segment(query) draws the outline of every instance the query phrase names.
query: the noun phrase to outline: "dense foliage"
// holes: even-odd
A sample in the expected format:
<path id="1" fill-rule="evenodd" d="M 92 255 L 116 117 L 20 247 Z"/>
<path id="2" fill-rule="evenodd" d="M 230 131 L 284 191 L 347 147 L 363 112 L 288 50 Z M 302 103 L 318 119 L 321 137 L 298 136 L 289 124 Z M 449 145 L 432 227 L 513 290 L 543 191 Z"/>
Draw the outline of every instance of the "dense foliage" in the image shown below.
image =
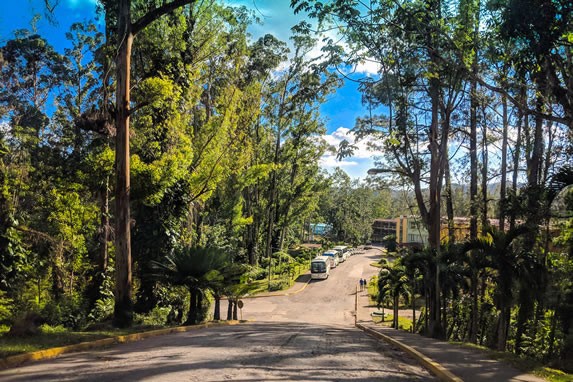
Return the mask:
<path id="1" fill-rule="evenodd" d="M 282 287 L 313 253 L 292 248 L 311 236 L 311 225 L 320 221 L 333 227 L 323 242 L 360 243 L 369 240 L 373 219 L 419 214 L 428 234 L 428 249 L 405 251 L 395 266 L 385 265 L 378 279 L 381 302 L 425 299 L 424 313 L 415 328 L 435 336 L 478 343 L 548 360 L 563 366 L 573 364 L 573 197 L 565 190 L 571 182 L 573 122 L 572 56 L 573 10 L 568 1 L 498 0 L 337 1 L 292 0 L 294 12 L 305 12 L 319 24 L 300 23 L 288 44 L 269 34 L 251 41 L 246 29 L 257 20 L 248 9 L 213 1 L 99 0 L 99 12 L 105 23 L 102 31 L 89 23 L 71 25 L 67 49 L 58 53 L 44 37 L 22 29 L 0 48 L 0 257 L 0 321 L 11 324 L 34 313 L 42 322 L 74 328 L 114 318 L 117 326 L 130 326 L 134 320 L 160 316 L 161 323 L 195 323 L 207 318 L 210 299 L 215 301 L 214 317 L 218 320 L 221 296 L 229 297 L 228 318 L 236 317 L 237 302 L 250 283 L 267 279 L 270 290 Z M 331 148 L 320 138 L 326 131 L 318 109 L 357 65 L 375 62 L 376 72 L 360 79 L 364 102 L 373 112 L 355 122 L 354 137 L 365 140 L 378 157 L 376 177 L 365 183 L 353 180 L 340 170 L 329 176 L 319 166 L 320 157 Z M 462 243 L 456 234 L 454 216 L 469 217 L 468 238 Z M 339 147 L 339 157 L 350 156 L 357 147 L 350 140 Z M 317 55 L 317 41 L 322 43 L 322 56 Z"/>
<path id="2" fill-rule="evenodd" d="M 296 12 L 306 12 L 318 21 L 318 30 L 327 33 L 334 25 L 343 39 L 328 39 L 323 51 L 331 54 L 331 63 L 347 74 L 364 62 L 376 63 L 377 71 L 360 79 L 365 102 L 374 112 L 357 122 L 354 130 L 357 137 L 370 139 L 381 157 L 372 173 L 410 187 L 415 204 L 428 233 L 428 249 L 405 257 L 392 269 L 384 269 L 379 278 L 382 293 L 406 286 L 394 272 L 407 273 L 403 266 L 424 276 L 422 293 L 426 299 L 425 332 L 433 336 L 466 340 L 545 359 L 559 360 L 560 366 L 571 365 L 571 276 L 564 276 L 558 268 L 570 268 L 572 262 L 570 242 L 566 245 L 570 233 L 571 205 L 556 208 L 554 197 L 571 183 L 573 113 L 571 93 L 573 9 L 567 1 L 507 1 L 441 0 L 356 2 L 352 0 L 324 1 L 292 0 Z M 455 216 L 469 216 L 467 244 L 463 252 L 456 248 Z M 341 155 L 351 155 L 355 147 L 350 141 L 342 145 Z M 456 198 L 456 190 L 467 185 L 466 199 Z"/>

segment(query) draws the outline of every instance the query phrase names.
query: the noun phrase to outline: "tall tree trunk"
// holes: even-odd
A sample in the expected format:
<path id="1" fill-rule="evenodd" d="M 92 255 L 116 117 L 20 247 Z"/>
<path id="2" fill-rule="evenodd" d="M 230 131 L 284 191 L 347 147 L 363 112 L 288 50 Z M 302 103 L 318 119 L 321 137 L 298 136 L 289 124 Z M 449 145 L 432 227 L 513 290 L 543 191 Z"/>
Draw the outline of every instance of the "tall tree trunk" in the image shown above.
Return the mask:
<path id="1" fill-rule="evenodd" d="M 518 183 L 518 179 L 520 168 L 519 169 L 521 154 L 521 150 L 523 130 L 525 130 L 529 123 L 528 120 L 528 115 L 524 113 L 521 109 L 518 109 L 518 121 L 517 126 L 518 128 L 514 153 L 513 158 L 512 187 L 512 194 L 514 198 L 517 196 Z M 509 219 L 510 229 L 514 229 L 516 224 L 516 212 L 514 207 L 510 211 L 511 213 Z M 527 100 L 527 95 L 525 87 L 523 85 L 520 90 L 519 99 L 521 104 L 526 104 Z"/>
<path id="2" fill-rule="evenodd" d="M 221 296 L 217 295 L 215 295 L 214 298 L 215 301 L 214 308 L 213 320 L 218 321 L 220 320 L 220 308 Z"/>
<path id="3" fill-rule="evenodd" d="M 229 321 L 232 320 L 233 304 L 233 298 L 229 297 L 228 298 L 227 316 L 227 320 Z"/>
<path id="4" fill-rule="evenodd" d="M 507 98 L 504 94 L 502 97 L 502 118 L 503 128 L 502 141 L 501 164 L 500 166 L 501 170 L 501 183 L 500 188 L 499 211 L 498 220 L 499 218 L 499 228 L 501 232 L 505 231 L 506 197 L 507 169 L 507 160 L 508 138 L 508 111 Z"/>
<path id="5" fill-rule="evenodd" d="M 472 269 L 471 282 L 471 300 L 472 298 L 471 314 L 469 332 L 469 341 L 472 343 L 477 343 L 477 339 L 478 325 L 479 316 L 478 307 L 479 309 L 478 300 L 478 275 L 477 270 Z"/>
<path id="6" fill-rule="evenodd" d="M 454 213 L 452 191 L 451 179 L 450 168 L 449 160 L 450 159 L 446 160 L 445 179 L 446 187 L 445 191 L 446 195 L 446 205 L 447 217 L 449 245 L 454 245 L 456 240 L 455 236 Z"/>
<path id="7" fill-rule="evenodd" d="M 478 229 L 477 225 L 478 217 L 478 203 L 477 199 L 478 187 L 478 172 L 477 149 L 477 107 L 478 103 L 477 98 L 477 82 L 473 77 L 470 81 L 470 133 L 469 137 L 470 153 L 470 240 L 476 240 L 478 235 Z M 474 73 L 474 78 L 477 74 L 477 61 L 471 68 Z"/>
<path id="8" fill-rule="evenodd" d="M 115 162 L 117 179 L 115 196 L 116 200 L 116 225 L 115 250 L 116 278 L 114 316 L 114 325 L 118 327 L 127 327 L 132 325 L 133 316 L 131 255 L 130 178 L 130 144 L 129 139 L 130 129 L 130 94 L 131 56 L 133 40 L 137 32 L 164 15 L 187 4 L 194 3 L 196 0 L 174 0 L 168 3 L 164 2 L 157 8 L 151 9 L 136 22 L 132 24 L 131 15 L 131 0 L 119 0 L 118 10 L 117 49 L 116 74 L 116 151 Z"/>
<path id="9" fill-rule="evenodd" d="M 477 137 L 477 119 L 478 97 L 477 78 L 479 70 L 478 62 L 479 52 L 479 29 L 481 2 L 478 0 L 477 11 L 475 15 L 475 22 L 473 26 L 473 47 L 475 54 L 471 67 L 472 75 L 470 79 L 470 134 L 469 138 L 470 144 L 470 240 L 476 240 L 478 236 L 477 222 L 478 208 L 477 202 L 478 182 Z M 471 290 L 472 298 L 471 315 L 469 327 L 469 336 L 470 342 L 475 343 L 477 342 L 478 327 L 479 323 L 478 284 L 478 269 L 471 269 Z M 473 260 L 477 254 L 472 251 L 469 255 Z"/>
<path id="10" fill-rule="evenodd" d="M 429 235 L 428 239 L 429 245 L 434 251 L 436 259 L 435 287 L 434 297 L 432 300 L 432 311 L 430 317 L 430 326 L 431 336 L 438 338 L 443 337 L 443 329 L 441 321 L 440 308 L 440 270 L 439 263 L 441 249 L 440 248 L 441 210 L 441 190 L 445 160 L 448 153 L 443 151 L 443 133 L 441 143 L 439 140 L 440 136 L 439 131 L 439 114 L 438 110 L 440 102 L 439 87 L 439 80 L 435 79 L 430 79 L 430 92 L 432 116 L 429 135 L 431 157 L 430 172 L 430 191 L 428 221 L 427 227 Z"/>
<path id="11" fill-rule="evenodd" d="M 487 136 L 488 132 L 487 125 L 485 119 L 485 110 L 483 111 L 484 119 L 482 141 L 482 158 L 481 177 L 482 201 L 481 206 L 482 210 L 481 215 L 481 227 L 482 233 L 489 224 L 488 221 L 488 165 L 489 167 L 488 158 L 488 140 Z"/>
<path id="12" fill-rule="evenodd" d="M 510 313 L 511 315 L 510 307 L 504 305 L 501 309 L 498 323 L 497 342 L 497 351 L 505 351 L 506 349 L 510 319 Z"/>
<path id="13" fill-rule="evenodd" d="M 544 154 L 544 148 L 545 140 L 543 134 L 544 119 L 536 115 L 535 124 L 532 146 L 529 151 L 531 156 L 527 159 L 528 183 L 526 223 L 529 231 L 525 236 L 525 247 L 532 250 L 535 246 L 539 230 L 539 226 L 542 210 L 541 202 L 542 200 L 541 178 Z M 542 75 L 539 75 L 538 84 L 538 96 L 536 102 L 536 110 L 542 113 L 545 109 L 544 95 L 546 91 L 546 83 Z"/>
<path id="14" fill-rule="evenodd" d="M 188 314 L 187 319 L 185 323 L 185 325 L 192 325 L 196 323 L 197 315 L 198 292 L 195 288 L 194 288 L 190 288 L 190 302 Z"/>
<path id="15" fill-rule="evenodd" d="M 121 0 L 119 6 L 118 30 L 119 46 L 116 67 L 117 88 L 116 93 L 116 155 L 115 159 L 117 179 L 116 184 L 116 231 L 115 244 L 116 256 L 115 261 L 116 275 L 114 318 L 114 325 L 118 327 L 127 327 L 132 325 L 133 317 L 131 254 L 130 209 L 130 163 L 129 130 L 130 84 L 131 52 L 133 40 L 130 7 L 130 0 Z"/>

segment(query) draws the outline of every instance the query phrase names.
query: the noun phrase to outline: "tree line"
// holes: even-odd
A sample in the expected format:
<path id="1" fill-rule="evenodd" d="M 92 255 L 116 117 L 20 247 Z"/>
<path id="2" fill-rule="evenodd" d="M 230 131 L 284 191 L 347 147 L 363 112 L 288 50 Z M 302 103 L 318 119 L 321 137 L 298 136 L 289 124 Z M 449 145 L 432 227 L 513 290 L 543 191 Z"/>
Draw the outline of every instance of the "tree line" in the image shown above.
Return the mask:
<path id="1" fill-rule="evenodd" d="M 315 19 L 325 36 L 326 45 L 323 49 L 339 72 L 360 81 L 364 102 L 373 112 L 357 121 L 353 132 L 360 138 L 369 138 L 380 155 L 377 166 L 369 172 L 395 184 L 404 184 L 411 190 L 412 205 L 428 232 L 428 248 L 406 256 L 392 272 L 389 268 L 380 274 L 381 290 L 399 289 L 422 276 L 427 316 L 423 330 L 431 336 L 485 343 L 495 348 L 560 360 L 562 366 L 571 364 L 573 304 L 571 282 L 571 197 L 556 196 L 572 183 L 573 89 L 571 84 L 572 63 L 573 9 L 568 1 L 505 0 L 501 1 L 462 0 L 378 1 L 322 1 L 292 0 L 294 9 Z M 455 215 L 470 218 L 468 243 L 456 243 Z M 357 79 L 352 69 L 365 62 L 374 63 L 378 71 L 371 76 Z M 457 185 L 467 186 L 469 197 L 464 200 L 454 197 Z M 350 155 L 356 147 L 351 141 L 341 145 L 340 155 Z M 447 226 L 446 235 L 442 235 L 443 216 Z M 500 184 L 495 193 L 490 189 L 493 183 Z M 331 37 L 334 28 L 340 37 Z"/>
<path id="2" fill-rule="evenodd" d="M 329 148 L 320 136 L 326 132 L 317 107 L 340 83 L 340 79 L 309 52 L 315 47 L 315 39 L 294 29 L 290 45 L 269 34 L 252 41 L 247 34 L 248 25 L 258 21 L 253 13 L 243 7 L 231 7 L 215 1 L 174 1 L 167 3 L 100 1 L 98 8 L 99 28 L 90 22 L 73 24 L 66 33 L 67 47 L 60 53 L 44 37 L 28 30 L 18 30 L 0 49 L 0 124 L 0 168 L 2 191 L 0 198 L 0 320 L 9 324 L 34 311 L 47 323 L 78 329 L 90 323 L 113 319 L 114 326 L 132 326 L 135 315 L 151 314 L 157 308 L 171 307 L 178 322 L 194 323 L 204 319 L 207 297 L 218 303 L 223 295 L 236 305 L 241 283 L 266 277 L 293 260 L 285 251 L 308 235 L 309 223 L 329 220 L 337 226 L 336 240 L 363 240 L 370 229 L 363 209 L 347 204 L 344 215 L 332 198 L 342 199 L 342 185 L 333 187 L 333 178 L 318 167 L 319 159 Z M 349 194 L 359 185 L 340 173 Z M 361 192 L 371 201 L 379 196 L 363 184 Z"/>

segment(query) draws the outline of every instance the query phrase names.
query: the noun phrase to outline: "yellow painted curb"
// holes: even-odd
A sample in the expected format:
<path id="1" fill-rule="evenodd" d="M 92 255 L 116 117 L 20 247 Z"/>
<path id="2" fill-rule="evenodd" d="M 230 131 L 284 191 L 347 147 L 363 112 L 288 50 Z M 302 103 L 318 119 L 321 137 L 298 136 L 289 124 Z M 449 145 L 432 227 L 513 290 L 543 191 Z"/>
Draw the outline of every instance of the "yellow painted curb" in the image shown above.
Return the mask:
<path id="1" fill-rule="evenodd" d="M 0 359 L 0 369 L 12 368 L 29 361 L 38 361 L 57 357 L 57 356 L 68 353 L 82 351 L 110 346 L 115 344 L 133 342 L 152 337 L 169 334 L 184 332 L 212 327 L 222 326 L 237 325 L 241 321 L 229 321 L 214 323 L 208 323 L 190 326 L 183 326 L 161 329 L 138 333 L 107 338 L 60 347 L 46 349 L 38 351 L 15 355 Z"/>
<path id="2" fill-rule="evenodd" d="M 463 380 L 448 370 L 440 364 L 434 361 L 413 348 L 379 332 L 357 323 L 356 327 L 375 337 L 383 340 L 403 350 L 419 360 L 420 363 L 427 368 L 442 381 L 449 382 L 463 382 Z"/>

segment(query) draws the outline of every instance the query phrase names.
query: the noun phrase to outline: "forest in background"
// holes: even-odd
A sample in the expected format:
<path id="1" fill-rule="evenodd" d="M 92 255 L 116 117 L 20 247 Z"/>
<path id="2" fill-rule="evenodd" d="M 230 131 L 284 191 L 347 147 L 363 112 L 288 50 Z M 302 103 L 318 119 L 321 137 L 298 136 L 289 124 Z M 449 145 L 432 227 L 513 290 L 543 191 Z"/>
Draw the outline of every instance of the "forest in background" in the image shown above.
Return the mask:
<path id="1" fill-rule="evenodd" d="M 106 22 L 102 32 L 89 23 L 74 24 L 66 35 L 70 43 L 63 53 L 55 51 L 44 37 L 22 29 L 0 48 L 0 171 L 0 319 L 9 326 L 33 312 L 43 322 L 77 329 L 113 318 L 115 326 L 130 326 L 140 316 L 177 310 L 176 322 L 196 323 L 206 318 L 208 301 L 240 295 L 247 281 L 267 278 L 288 273 L 289 264 L 304 264 L 312 254 L 296 249 L 311 223 L 321 222 L 333 225 L 332 241 L 359 244 L 368 240 L 373 218 L 418 214 L 429 232 L 429 248 L 408 254 L 400 261 L 411 294 L 425 296 L 427 316 L 420 330 L 437 337 L 458 339 L 534 357 L 564 367 L 573 357 L 572 197 L 559 192 L 571 184 L 573 105 L 572 5 L 565 1 L 375 1 L 293 1 L 293 10 L 317 19 L 317 27 L 305 22 L 295 26 L 289 45 L 268 34 L 253 42 L 246 32 L 256 15 L 242 7 L 230 7 L 215 1 L 100 1 L 98 16 Z M 339 87 L 354 65 L 367 61 L 378 64 L 378 76 L 360 79 L 364 102 L 373 112 L 357 121 L 353 132 L 358 140 L 367 139 L 379 162 L 367 182 L 353 181 L 340 169 L 329 175 L 319 168 L 319 159 L 330 148 L 320 138 L 326 131 L 317 107 Z M 470 240 L 455 246 L 453 233 L 446 244 L 439 239 L 442 216 L 453 225 L 454 216 L 470 217 Z M 339 157 L 351 155 L 356 144 L 349 140 L 337 148 Z M 311 56 L 320 42 L 323 56 Z M 499 219 L 498 229 L 489 227 L 491 218 Z M 491 193 L 491 184 L 500 184 L 498 193 Z"/>

